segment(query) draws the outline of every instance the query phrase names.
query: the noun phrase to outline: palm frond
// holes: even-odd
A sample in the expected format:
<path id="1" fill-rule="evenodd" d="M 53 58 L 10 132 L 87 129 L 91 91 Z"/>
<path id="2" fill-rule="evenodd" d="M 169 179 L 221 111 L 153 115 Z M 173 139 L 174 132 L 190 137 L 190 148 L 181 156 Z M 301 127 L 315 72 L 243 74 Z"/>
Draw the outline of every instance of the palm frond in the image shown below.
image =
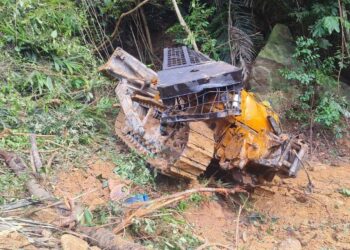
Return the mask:
<path id="1" fill-rule="evenodd" d="M 247 79 L 250 73 L 250 67 L 254 59 L 255 55 L 254 46 L 253 42 L 250 37 L 244 32 L 240 29 L 236 27 L 231 27 L 229 30 L 229 35 L 230 39 L 229 41 L 231 50 L 230 51 L 231 60 L 233 64 L 242 68 L 243 70 L 244 80 Z"/>
<path id="2" fill-rule="evenodd" d="M 254 49 L 254 45 L 250 37 L 243 31 L 237 27 L 231 27 L 229 31 L 230 32 L 229 37 L 230 35 L 230 44 L 232 49 L 230 53 L 234 63 L 236 65 L 242 62 L 242 60 L 247 64 L 251 64 L 254 58 L 255 53 Z"/>
<path id="3" fill-rule="evenodd" d="M 227 44 L 231 39 L 231 28 L 234 27 L 246 36 L 242 39 L 247 42 L 247 37 L 253 44 L 252 48 L 259 49 L 263 44 L 263 36 L 258 32 L 258 28 L 255 24 L 255 17 L 253 11 L 253 6 L 254 0 L 215 0 L 216 9 L 217 15 L 212 19 L 210 29 L 212 32 L 213 36 L 217 39 L 217 43 L 220 47 L 220 58 L 228 62 L 231 62 L 231 50 Z M 252 56 L 248 57 L 250 62 L 251 62 L 254 57 L 255 53 L 251 53 Z M 237 30 L 232 33 L 237 34 Z"/>

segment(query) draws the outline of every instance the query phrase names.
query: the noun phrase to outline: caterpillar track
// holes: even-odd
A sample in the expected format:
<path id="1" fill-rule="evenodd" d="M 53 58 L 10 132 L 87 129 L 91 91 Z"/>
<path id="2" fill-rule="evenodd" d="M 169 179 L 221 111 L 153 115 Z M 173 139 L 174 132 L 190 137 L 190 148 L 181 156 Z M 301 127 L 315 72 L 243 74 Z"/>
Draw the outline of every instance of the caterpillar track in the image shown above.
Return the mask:
<path id="1" fill-rule="evenodd" d="M 115 123 L 115 131 L 117 136 L 131 149 L 145 156 L 149 156 L 148 163 L 157 169 L 162 173 L 169 176 L 175 176 L 190 179 L 195 179 L 203 173 L 213 158 L 214 152 L 214 143 L 213 132 L 207 126 L 206 122 L 191 122 L 182 129 L 174 131 L 165 143 L 165 147 L 162 148 L 162 150 L 156 151 L 152 147 L 145 139 L 130 132 L 125 132 L 129 126 L 124 113 L 121 109 Z M 178 141 L 179 133 L 185 136 L 182 141 L 182 143 Z M 175 144 L 180 144 L 178 148 Z"/>

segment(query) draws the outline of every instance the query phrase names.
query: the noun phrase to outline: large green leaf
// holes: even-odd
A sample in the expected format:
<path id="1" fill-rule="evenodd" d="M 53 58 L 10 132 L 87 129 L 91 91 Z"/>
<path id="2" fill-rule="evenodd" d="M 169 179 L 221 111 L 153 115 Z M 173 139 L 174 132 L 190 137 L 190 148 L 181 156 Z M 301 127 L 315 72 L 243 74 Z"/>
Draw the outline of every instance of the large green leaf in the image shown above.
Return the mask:
<path id="1" fill-rule="evenodd" d="M 323 27 L 327 30 L 329 34 L 332 34 L 334 31 L 338 33 L 340 32 L 340 26 L 339 17 L 335 16 L 328 16 L 323 18 Z"/>

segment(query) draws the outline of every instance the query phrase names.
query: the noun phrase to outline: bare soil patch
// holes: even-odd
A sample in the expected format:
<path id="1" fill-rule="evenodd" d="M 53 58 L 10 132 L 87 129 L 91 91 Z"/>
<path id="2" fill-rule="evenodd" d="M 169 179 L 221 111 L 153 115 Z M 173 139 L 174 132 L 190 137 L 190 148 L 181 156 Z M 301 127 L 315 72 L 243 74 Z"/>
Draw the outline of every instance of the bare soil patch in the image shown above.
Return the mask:
<path id="1" fill-rule="evenodd" d="M 73 198 L 80 195 L 86 193 L 80 198 L 81 203 L 88 206 L 92 210 L 98 206 L 102 205 L 107 203 L 109 199 L 109 189 L 103 185 L 103 180 L 106 180 L 116 175 L 113 172 L 114 167 L 113 163 L 101 160 L 101 159 L 96 158 L 89 161 L 85 169 L 79 168 L 73 168 L 69 170 L 63 170 L 57 174 L 57 179 L 54 185 L 54 193 L 57 197 L 62 198 Z"/>
<path id="2" fill-rule="evenodd" d="M 296 179 L 282 180 L 277 179 L 272 187 L 256 190 L 252 197 L 248 208 L 241 214 L 239 230 L 239 247 L 243 249 L 273 249 L 279 246 L 280 242 L 288 238 L 294 238 L 300 241 L 303 249 L 350 249 L 350 198 L 340 194 L 339 189 L 350 186 L 350 180 L 349 176 L 350 164 L 345 164 L 335 167 L 316 162 L 311 162 L 312 170 L 310 174 L 315 186 L 312 194 L 303 194 L 308 180 L 304 171 L 300 171 L 299 175 Z M 199 208 L 192 208 L 186 212 L 186 219 L 194 226 L 194 230 L 201 236 L 211 242 L 218 242 L 232 246 L 235 242 L 235 231 L 237 219 L 237 211 L 234 211 L 225 204 L 213 201 L 204 204 Z"/>

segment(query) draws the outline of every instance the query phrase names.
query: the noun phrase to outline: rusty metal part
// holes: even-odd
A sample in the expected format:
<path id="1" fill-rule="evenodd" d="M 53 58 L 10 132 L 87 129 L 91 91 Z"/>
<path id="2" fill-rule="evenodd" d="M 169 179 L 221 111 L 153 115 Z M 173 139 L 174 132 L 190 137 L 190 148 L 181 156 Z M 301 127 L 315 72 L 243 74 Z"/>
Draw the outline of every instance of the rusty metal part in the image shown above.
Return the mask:
<path id="1" fill-rule="evenodd" d="M 152 98 L 137 94 L 135 94 L 131 96 L 131 100 L 135 102 L 142 103 L 140 104 L 145 105 L 151 107 L 157 107 L 159 109 L 164 110 L 164 106 L 158 101 L 157 101 L 153 98 Z"/>
<path id="2" fill-rule="evenodd" d="M 134 57 L 126 52 L 122 48 L 117 48 L 107 62 L 107 63 L 98 68 L 100 69 L 98 70 L 115 79 L 127 79 L 129 84 L 129 88 L 142 93 L 146 95 L 154 97 L 156 95 L 157 91 L 153 84 L 157 82 L 158 77 L 157 73 L 150 69 Z"/>
<path id="3" fill-rule="evenodd" d="M 115 122 L 115 131 L 118 137 L 130 148 L 144 155 L 149 157 L 147 160 L 150 164 L 164 174 L 170 176 L 174 176 L 189 179 L 195 179 L 204 172 L 214 156 L 214 141 L 212 132 L 204 122 L 195 122 L 191 123 L 182 130 L 172 130 L 175 131 L 167 141 L 162 149 L 157 149 L 148 141 L 142 137 L 136 137 L 135 134 L 128 132 L 123 132 L 128 125 L 123 111 L 120 111 Z M 185 137 L 183 140 L 177 140 L 181 135 Z"/>

